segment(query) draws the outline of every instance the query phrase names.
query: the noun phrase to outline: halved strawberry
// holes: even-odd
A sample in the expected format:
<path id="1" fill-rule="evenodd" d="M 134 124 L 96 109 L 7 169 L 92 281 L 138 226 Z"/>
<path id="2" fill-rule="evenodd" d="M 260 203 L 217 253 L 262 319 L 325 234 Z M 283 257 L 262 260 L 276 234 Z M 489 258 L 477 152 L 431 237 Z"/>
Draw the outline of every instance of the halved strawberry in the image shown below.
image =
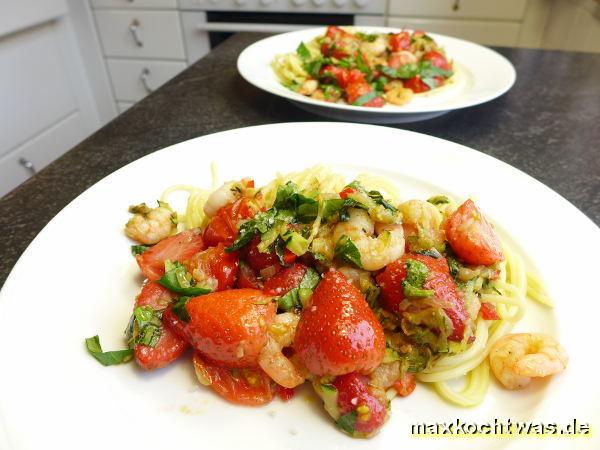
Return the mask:
<path id="1" fill-rule="evenodd" d="M 331 269 L 320 282 L 302 313 L 294 340 L 294 347 L 300 360 L 313 375 L 340 375 L 352 372 L 368 373 L 381 363 L 385 349 L 385 339 L 382 327 L 360 292 L 338 271 Z"/>

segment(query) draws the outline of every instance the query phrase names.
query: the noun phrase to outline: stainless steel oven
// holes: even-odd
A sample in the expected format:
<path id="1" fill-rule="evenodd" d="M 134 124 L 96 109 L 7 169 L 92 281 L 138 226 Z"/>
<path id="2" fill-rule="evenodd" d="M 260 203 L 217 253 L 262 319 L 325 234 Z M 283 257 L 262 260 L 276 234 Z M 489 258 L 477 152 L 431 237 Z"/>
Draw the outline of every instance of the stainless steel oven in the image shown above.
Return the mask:
<path id="1" fill-rule="evenodd" d="M 233 33 L 247 31 L 275 33 L 291 31 L 312 26 L 332 25 L 384 25 L 384 19 L 386 0 L 179 0 L 184 34 L 188 56 L 190 63 L 200 58 Z"/>

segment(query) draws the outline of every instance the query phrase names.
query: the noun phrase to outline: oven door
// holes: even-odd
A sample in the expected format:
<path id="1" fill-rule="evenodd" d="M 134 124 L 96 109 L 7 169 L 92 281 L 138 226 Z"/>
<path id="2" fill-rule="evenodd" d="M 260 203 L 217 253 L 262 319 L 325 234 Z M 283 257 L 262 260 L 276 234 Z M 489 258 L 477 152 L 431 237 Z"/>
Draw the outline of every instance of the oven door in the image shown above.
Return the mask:
<path id="1" fill-rule="evenodd" d="M 384 24 L 383 16 L 342 14 L 324 14 L 280 13 L 216 11 L 199 12 L 195 11 L 186 11 L 181 13 L 184 35 L 187 49 L 188 61 L 191 64 L 207 54 L 210 50 L 236 32 L 284 33 L 310 27 L 330 25 L 374 25 L 379 26 Z"/>

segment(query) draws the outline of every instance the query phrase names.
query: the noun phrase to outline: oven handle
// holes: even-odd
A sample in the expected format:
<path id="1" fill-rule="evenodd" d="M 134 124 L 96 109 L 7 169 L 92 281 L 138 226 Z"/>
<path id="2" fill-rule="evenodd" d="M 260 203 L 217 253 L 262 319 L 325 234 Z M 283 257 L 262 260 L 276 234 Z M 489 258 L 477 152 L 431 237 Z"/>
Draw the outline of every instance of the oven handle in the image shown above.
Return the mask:
<path id="1" fill-rule="evenodd" d="M 299 30 L 315 26 L 314 25 L 288 24 L 266 24 L 244 23 L 220 22 L 210 22 L 208 23 L 200 23 L 196 25 L 197 30 L 203 31 L 226 32 L 255 32 L 276 33 L 280 33 Z"/>

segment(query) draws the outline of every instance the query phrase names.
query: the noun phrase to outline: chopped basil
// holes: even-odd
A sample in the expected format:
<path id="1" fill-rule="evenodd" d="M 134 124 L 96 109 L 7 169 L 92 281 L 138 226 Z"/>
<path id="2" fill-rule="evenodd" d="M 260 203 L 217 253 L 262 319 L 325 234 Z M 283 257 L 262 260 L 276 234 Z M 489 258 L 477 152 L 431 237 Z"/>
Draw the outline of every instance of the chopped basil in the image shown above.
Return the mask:
<path id="1" fill-rule="evenodd" d="M 158 281 L 159 284 L 176 293 L 189 296 L 194 296 L 206 294 L 212 291 L 210 288 L 200 287 L 195 285 L 195 281 L 187 271 L 183 265 L 176 261 L 171 263 L 168 259 L 165 263 L 165 274 Z"/>
<path id="2" fill-rule="evenodd" d="M 355 432 L 355 426 L 357 418 L 357 414 L 356 410 L 346 414 L 342 416 L 336 421 L 336 425 L 342 430 L 347 433 L 351 435 Z"/>
<path id="3" fill-rule="evenodd" d="M 357 68 L 362 72 L 368 77 L 372 76 L 372 72 L 370 68 L 364 59 L 361 52 L 357 52 L 356 62 Z"/>
<path id="4" fill-rule="evenodd" d="M 377 34 L 371 34 L 360 32 L 358 32 L 354 35 L 364 41 L 369 42 L 373 42 L 377 39 L 379 35 Z"/>
<path id="5" fill-rule="evenodd" d="M 389 363 L 402 360 L 402 356 L 399 353 L 399 352 L 390 347 L 386 347 L 383 360 L 382 363 Z"/>
<path id="6" fill-rule="evenodd" d="M 307 300 L 312 292 L 320 281 L 320 276 L 316 270 L 312 268 L 308 268 L 299 285 L 297 288 L 292 289 L 278 299 L 278 309 L 280 310 L 287 311 L 294 308 L 297 309 L 301 309 L 305 303 L 301 300 Z"/>
<path id="7" fill-rule="evenodd" d="M 458 278 L 460 267 L 458 261 L 452 256 L 447 256 L 447 261 L 449 268 L 450 275 L 452 276 L 456 283 L 457 281 L 458 283 Z"/>
<path id="8" fill-rule="evenodd" d="M 162 324 L 161 320 L 162 316 L 162 310 L 156 310 L 151 307 L 146 305 L 135 308 L 134 313 L 135 320 L 138 326 L 138 332 L 135 338 L 135 343 L 152 347 L 155 347 L 162 333 Z"/>
<path id="9" fill-rule="evenodd" d="M 311 77 L 316 79 L 319 78 L 320 72 L 321 69 L 324 63 L 323 59 L 319 59 L 308 62 L 307 61 L 304 65 L 304 69 L 308 72 Z"/>
<path id="10" fill-rule="evenodd" d="M 331 384 L 327 383 L 323 383 L 325 384 L 321 384 L 321 389 L 329 393 L 333 393 L 337 392 L 337 390 L 335 386 Z"/>
<path id="11" fill-rule="evenodd" d="M 347 216 L 347 209 L 353 207 L 355 208 L 368 209 L 367 205 L 361 203 L 354 199 L 350 198 L 343 199 L 329 199 L 323 201 L 322 217 L 326 220 L 338 215 L 343 216 Z"/>
<path id="12" fill-rule="evenodd" d="M 246 245 L 253 237 L 259 233 L 264 233 L 275 224 L 275 217 L 277 213 L 276 209 L 273 208 L 267 211 L 257 214 L 253 219 L 246 222 L 241 225 L 239 231 L 239 235 L 231 246 L 225 248 L 225 251 L 229 253 L 238 250 Z"/>
<path id="13" fill-rule="evenodd" d="M 429 270 L 426 265 L 421 262 L 416 260 L 408 259 L 406 262 L 406 279 L 402 281 L 404 295 L 408 297 L 429 297 L 433 295 L 433 290 L 423 289 L 423 285 L 429 273 Z"/>
<path id="14" fill-rule="evenodd" d="M 343 235 L 336 244 L 334 252 L 335 256 L 340 259 L 348 263 L 353 264 L 359 268 L 363 268 L 361 261 L 361 257 L 360 253 L 358 249 L 352 241 L 347 235 Z"/>
<path id="15" fill-rule="evenodd" d="M 133 359 L 134 354 L 132 349 L 103 352 L 98 335 L 85 339 L 85 342 L 87 350 L 98 362 L 105 366 L 109 366 L 128 362 Z"/>
<path id="16" fill-rule="evenodd" d="M 357 98 L 352 104 L 354 106 L 362 106 L 374 99 L 379 95 L 376 91 L 372 90 L 372 91 L 366 93 Z"/>
<path id="17" fill-rule="evenodd" d="M 346 69 L 350 69 L 352 65 L 353 60 L 349 57 L 345 57 L 338 61 L 337 65 Z"/>
<path id="18" fill-rule="evenodd" d="M 372 190 L 367 193 L 367 194 L 375 203 L 384 207 L 384 208 L 389 210 L 395 213 L 397 210 L 394 206 L 385 200 L 382 195 L 379 191 Z"/>
<path id="19" fill-rule="evenodd" d="M 430 248 L 432 249 L 418 251 L 415 253 L 420 254 L 426 256 L 432 257 L 433 258 L 438 259 L 442 256 L 438 250 L 434 248 Z"/>
<path id="20" fill-rule="evenodd" d="M 151 247 L 152 246 L 140 245 L 132 245 L 131 248 L 131 252 L 133 256 L 139 255 L 143 253 Z"/>
<path id="21" fill-rule="evenodd" d="M 299 57 L 303 60 L 305 60 L 310 59 L 311 55 L 310 51 L 309 50 L 302 41 L 296 51 Z"/>
<path id="22" fill-rule="evenodd" d="M 386 84 L 387 84 L 389 80 L 385 77 L 383 76 L 379 76 L 374 83 L 374 86 L 375 90 L 380 91 L 384 91 L 384 88 Z"/>
<path id="23" fill-rule="evenodd" d="M 418 64 L 406 64 L 396 69 L 394 69 L 388 66 L 378 66 L 378 69 L 386 75 L 392 78 L 408 79 L 413 77 L 419 74 L 420 70 Z"/>
<path id="24" fill-rule="evenodd" d="M 187 310 L 186 306 L 189 300 L 194 297 L 188 296 L 182 296 L 177 299 L 173 304 L 172 309 L 173 313 L 180 319 L 185 322 L 190 322 L 191 319 Z"/>
<path id="25" fill-rule="evenodd" d="M 288 210 L 292 211 L 296 221 L 302 223 L 307 223 L 312 221 L 316 218 L 318 211 L 318 201 L 299 192 L 298 186 L 289 180 L 285 185 L 279 187 L 273 207 L 279 210 Z"/>
<path id="26" fill-rule="evenodd" d="M 441 195 L 437 196 L 430 197 L 430 198 L 426 201 L 434 205 L 446 204 L 450 203 L 450 201 L 447 196 Z"/>

